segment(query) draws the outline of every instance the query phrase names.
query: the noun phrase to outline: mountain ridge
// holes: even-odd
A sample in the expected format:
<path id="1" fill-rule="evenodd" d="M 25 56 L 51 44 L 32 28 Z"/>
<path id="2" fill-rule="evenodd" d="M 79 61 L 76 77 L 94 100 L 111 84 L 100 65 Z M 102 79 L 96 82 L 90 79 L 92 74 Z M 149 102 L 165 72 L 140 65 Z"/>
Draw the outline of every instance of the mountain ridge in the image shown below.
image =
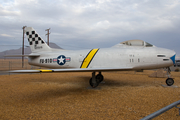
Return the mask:
<path id="1" fill-rule="evenodd" d="M 10 59 L 14 58 L 15 59 L 19 59 L 23 57 L 3 57 L 6 55 L 21 55 L 22 53 L 22 47 L 21 47 L 17 49 L 12 49 L 1 52 L 0 53 L 0 59 L 6 59 L 4 58 Z M 56 44 L 54 43 L 49 43 L 49 46 L 52 48 L 61 49 L 63 49 Z M 26 55 L 31 53 L 30 47 L 29 46 L 25 48 L 24 49 L 24 54 Z"/>

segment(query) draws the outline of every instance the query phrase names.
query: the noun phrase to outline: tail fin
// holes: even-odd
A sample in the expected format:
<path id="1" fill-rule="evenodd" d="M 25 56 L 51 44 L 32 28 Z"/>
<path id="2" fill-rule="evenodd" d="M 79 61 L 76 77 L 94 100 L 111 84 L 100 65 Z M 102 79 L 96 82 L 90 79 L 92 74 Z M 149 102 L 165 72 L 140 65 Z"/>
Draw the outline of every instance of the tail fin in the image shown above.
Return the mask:
<path id="1" fill-rule="evenodd" d="M 45 51 L 49 51 L 51 49 L 46 43 L 38 34 L 32 27 L 26 27 L 25 31 L 28 38 L 29 43 L 32 53 L 37 52 Z"/>

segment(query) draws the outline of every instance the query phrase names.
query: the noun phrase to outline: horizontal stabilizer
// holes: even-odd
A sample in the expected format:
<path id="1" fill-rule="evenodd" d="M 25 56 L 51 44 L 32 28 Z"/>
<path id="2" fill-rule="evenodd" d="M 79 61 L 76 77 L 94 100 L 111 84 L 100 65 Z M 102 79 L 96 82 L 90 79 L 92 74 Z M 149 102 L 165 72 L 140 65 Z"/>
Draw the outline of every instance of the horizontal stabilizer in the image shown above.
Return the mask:
<path id="1" fill-rule="evenodd" d="M 71 69 L 44 69 L 30 70 L 15 70 L 9 72 L 11 73 L 43 73 L 58 72 L 95 72 L 110 71 L 129 71 L 133 69 L 131 67 L 127 67 L 125 68 L 81 68 L 75 69 L 77 68 Z"/>
<path id="2" fill-rule="evenodd" d="M 39 54 L 31 54 L 27 55 L 6 55 L 3 57 L 39 57 L 41 55 Z"/>

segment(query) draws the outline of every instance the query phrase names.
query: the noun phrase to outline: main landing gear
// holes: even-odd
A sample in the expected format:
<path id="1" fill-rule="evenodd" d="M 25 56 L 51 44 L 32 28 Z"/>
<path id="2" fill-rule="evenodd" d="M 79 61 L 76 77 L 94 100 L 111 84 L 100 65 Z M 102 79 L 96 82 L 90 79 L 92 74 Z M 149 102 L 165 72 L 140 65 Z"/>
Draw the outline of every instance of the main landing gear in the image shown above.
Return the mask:
<path id="1" fill-rule="evenodd" d="M 95 76 L 95 72 L 93 72 L 92 75 L 92 77 L 89 82 L 91 86 L 91 87 L 96 88 L 99 84 L 100 83 L 102 82 L 104 78 L 102 74 L 101 73 L 100 71 L 99 74 Z"/>
<path id="2" fill-rule="evenodd" d="M 170 73 L 171 71 L 169 67 L 167 69 L 167 74 L 168 78 L 166 79 L 166 83 L 168 86 L 172 86 L 174 83 L 174 79 L 172 78 L 170 78 Z"/>

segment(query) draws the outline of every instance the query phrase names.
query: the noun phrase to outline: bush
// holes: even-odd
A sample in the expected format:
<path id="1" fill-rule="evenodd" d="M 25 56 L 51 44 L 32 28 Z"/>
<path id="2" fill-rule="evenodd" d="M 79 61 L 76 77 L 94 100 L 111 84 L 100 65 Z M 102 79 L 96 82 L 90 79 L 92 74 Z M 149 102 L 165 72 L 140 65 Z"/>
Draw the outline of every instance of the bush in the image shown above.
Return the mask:
<path id="1" fill-rule="evenodd" d="M 176 67 L 175 72 L 179 72 L 179 68 L 177 68 Z"/>

